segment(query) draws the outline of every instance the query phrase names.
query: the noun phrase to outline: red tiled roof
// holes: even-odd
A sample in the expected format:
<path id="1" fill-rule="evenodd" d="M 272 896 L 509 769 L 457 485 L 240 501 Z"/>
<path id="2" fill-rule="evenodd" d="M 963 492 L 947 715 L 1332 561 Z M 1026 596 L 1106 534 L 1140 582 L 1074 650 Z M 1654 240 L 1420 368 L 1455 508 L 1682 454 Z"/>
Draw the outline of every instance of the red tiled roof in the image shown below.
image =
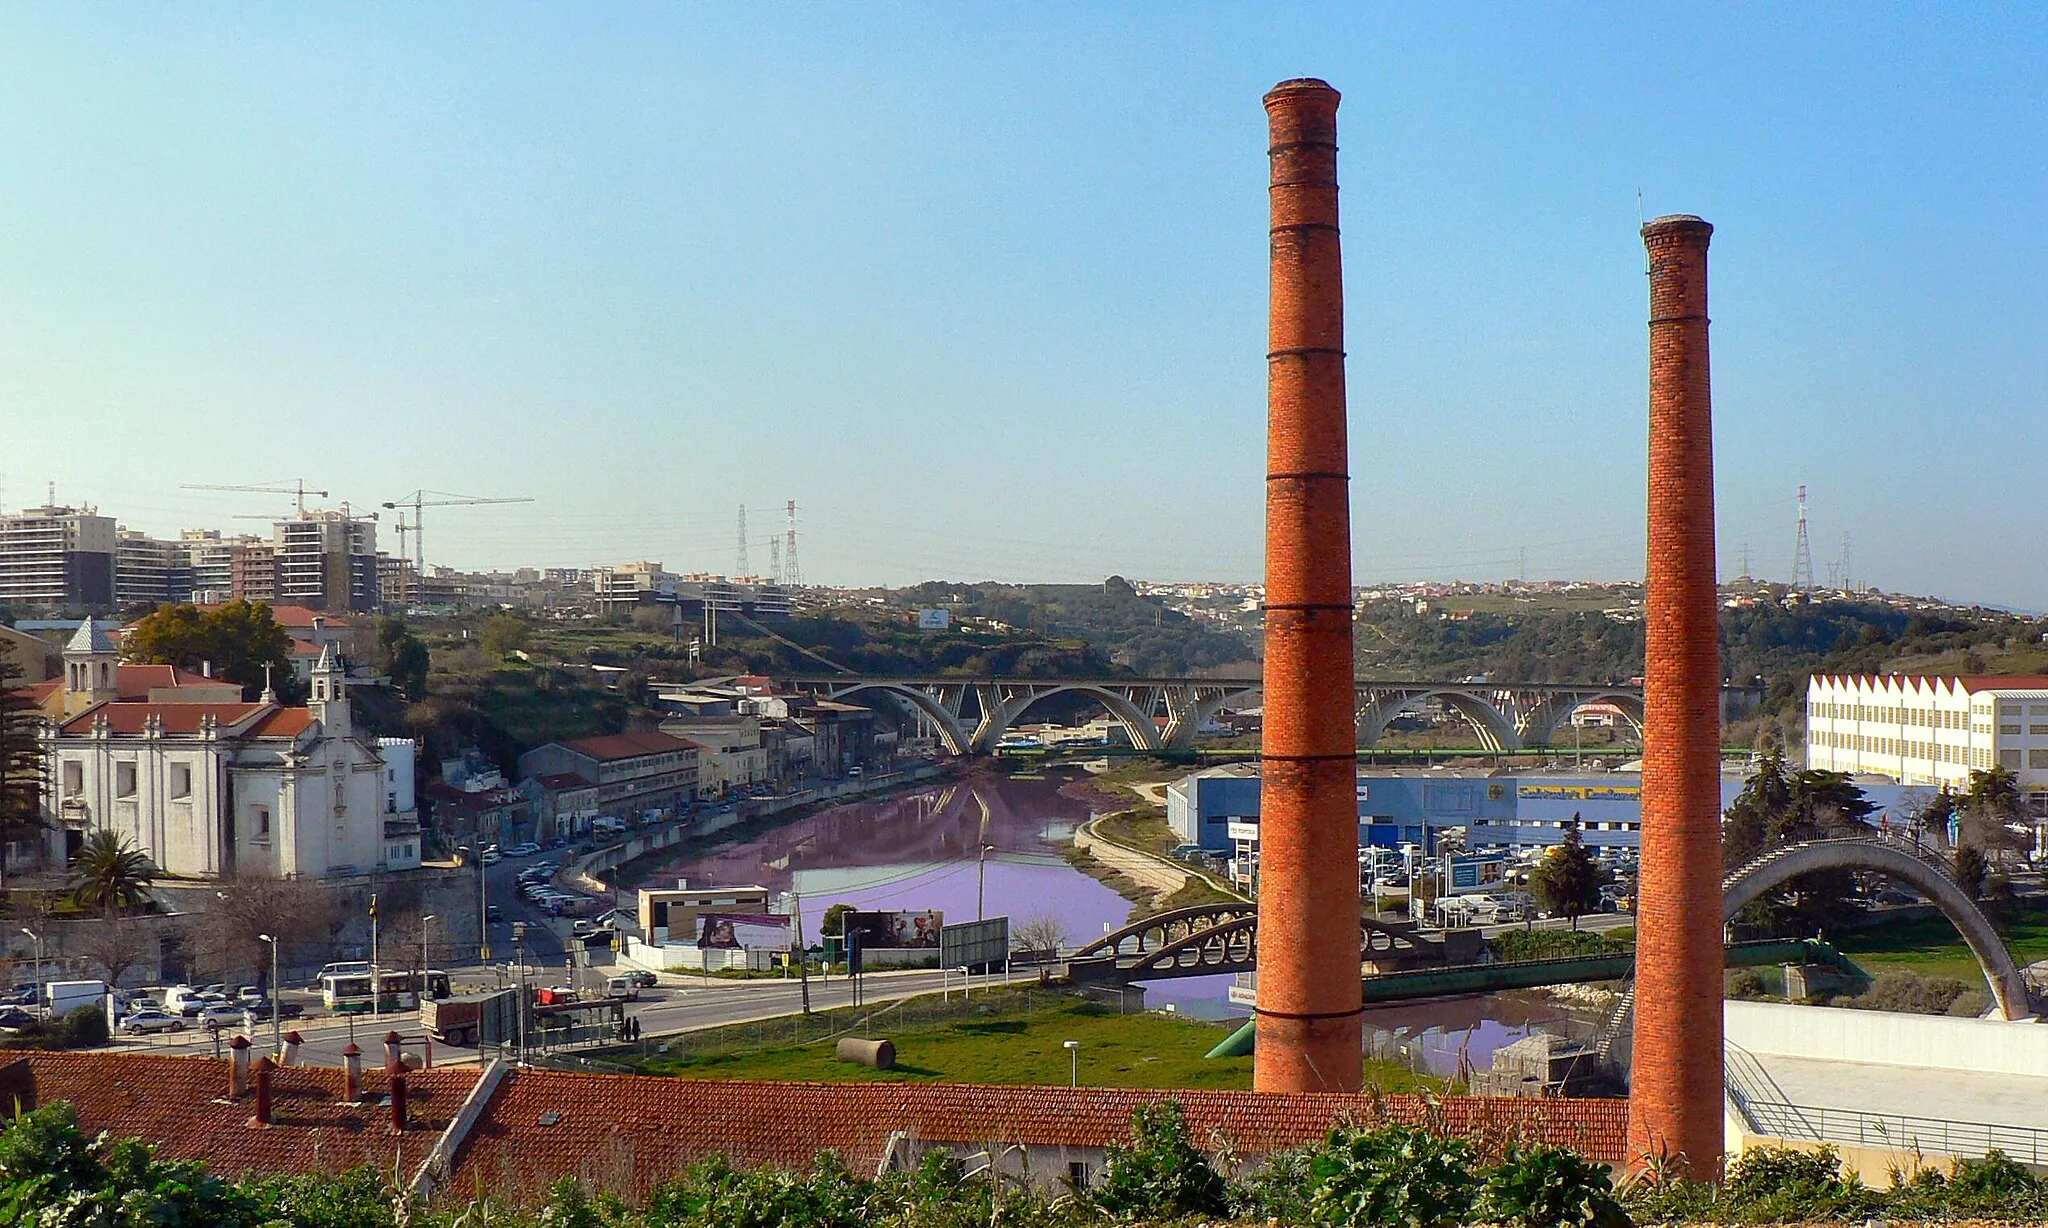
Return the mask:
<path id="1" fill-rule="evenodd" d="M 608 761 L 653 754 L 672 753 L 695 745 L 683 739 L 659 732 L 640 732 L 585 738 L 561 743 L 566 747 L 579 753 L 599 760 Z"/>
<path id="2" fill-rule="evenodd" d="M 269 606 L 271 616 L 279 625 L 289 630 L 311 630 L 315 618 L 323 619 L 325 628 L 346 629 L 352 625 L 346 617 L 321 612 L 299 605 L 273 605 Z M 216 604 L 197 606 L 202 611 L 209 611 L 220 607 Z"/>
<path id="3" fill-rule="evenodd" d="M 381 1104 L 352 1105 L 341 1102 L 343 1072 L 339 1068 L 287 1067 L 273 1075 L 273 1125 L 249 1126 L 254 1094 L 228 1102 L 229 1061 L 223 1059 L 84 1052 L 27 1052 L 0 1069 L 0 1090 L 31 1108 L 67 1100 L 75 1106 L 83 1130 L 144 1139 L 169 1158 L 202 1160 L 222 1175 L 336 1173 L 369 1164 L 389 1174 L 396 1160 L 409 1169 L 420 1161 L 452 1119 L 480 1076 L 474 1068 L 441 1068 L 407 1074 L 409 1129 L 401 1135 L 391 1132 L 387 1109 Z M 389 1089 L 381 1067 L 363 1072 L 364 1092 L 381 1098 Z"/>
<path id="4" fill-rule="evenodd" d="M 309 709 L 304 707 L 281 708 L 262 718 L 246 731 L 248 737 L 296 737 L 310 729 L 315 721 Z"/>
<path id="5" fill-rule="evenodd" d="M 779 1084 L 598 1075 L 525 1069 L 510 1073 L 457 1152 L 448 1190 L 484 1187 L 504 1197 L 529 1199 L 565 1175 L 628 1196 L 639 1196 L 692 1161 L 719 1153 L 741 1164 L 808 1165 L 818 1150 L 832 1148 L 856 1171 L 873 1171 L 895 1131 L 928 1143 L 1059 1145 L 1092 1148 L 1128 1140 L 1134 1110 L 1170 1096 L 1184 1104 L 1195 1138 L 1225 1140 L 1240 1154 L 1254 1155 L 1315 1140 L 1341 1119 L 1374 1120 L 1383 1111 L 1394 1120 L 1422 1123 L 1432 1112 L 1421 1098 L 1325 1094 L 1271 1095 L 1237 1091 L 1152 1090 L 889 1083 Z M 1435 1110 L 1451 1131 L 1495 1137 L 1520 1129 L 1603 1162 L 1619 1162 L 1625 1154 L 1627 1101 L 1452 1097 Z"/>
<path id="6" fill-rule="evenodd" d="M 98 718 L 105 717 L 114 735 L 138 735 L 143 733 L 146 721 L 153 714 L 160 717 L 165 734 L 193 734 L 198 732 L 204 717 L 211 715 L 223 729 L 228 729 L 261 710 L 266 705 L 251 703 L 220 704 L 108 702 L 88 710 L 63 724 L 59 731 L 69 734 L 89 734 Z"/>
<path id="7" fill-rule="evenodd" d="M 62 678 L 53 678 L 41 682 L 18 688 L 16 693 L 24 695 L 40 706 L 62 686 Z"/>

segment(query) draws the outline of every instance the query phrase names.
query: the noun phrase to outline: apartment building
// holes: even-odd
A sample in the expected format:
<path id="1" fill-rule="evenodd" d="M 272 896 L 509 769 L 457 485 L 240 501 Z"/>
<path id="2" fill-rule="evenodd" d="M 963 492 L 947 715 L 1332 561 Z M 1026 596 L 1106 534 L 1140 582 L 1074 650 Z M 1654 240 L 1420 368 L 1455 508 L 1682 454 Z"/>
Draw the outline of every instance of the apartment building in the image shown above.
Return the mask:
<path id="1" fill-rule="evenodd" d="M 381 606 L 375 522 L 355 517 L 344 511 L 305 511 L 296 519 L 276 522 L 273 542 L 275 594 L 268 600 L 326 611 L 373 610 Z"/>
<path id="2" fill-rule="evenodd" d="M 650 809 L 673 812 L 697 799 L 700 749 L 691 741 L 658 731 L 594 737 L 548 744 L 520 755 L 518 766 L 524 791 L 537 802 L 542 833 L 567 837 L 588 830 L 591 821 L 602 814 L 627 819 Z"/>
<path id="3" fill-rule="evenodd" d="M 154 605 L 188 600 L 191 592 L 191 572 L 188 553 L 181 543 L 156 539 L 143 532 L 122 528 L 117 531 L 113 603 L 124 608 L 144 604 Z"/>
<path id="4" fill-rule="evenodd" d="M 19 606 L 108 606 L 114 602 L 118 526 L 113 518 L 99 515 L 96 508 L 50 504 L 0 518 L 0 604 Z"/>
<path id="5" fill-rule="evenodd" d="M 1973 772 L 2004 768 L 2013 772 L 2038 813 L 2048 813 L 2048 676 L 2030 675 L 1940 677 L 1899 675 L 1815 675 L 1809 682 L 1806 710 L 1806 760 L 1808 768 L 1882 775 L 1907 785 L 1966 787 Z"/>

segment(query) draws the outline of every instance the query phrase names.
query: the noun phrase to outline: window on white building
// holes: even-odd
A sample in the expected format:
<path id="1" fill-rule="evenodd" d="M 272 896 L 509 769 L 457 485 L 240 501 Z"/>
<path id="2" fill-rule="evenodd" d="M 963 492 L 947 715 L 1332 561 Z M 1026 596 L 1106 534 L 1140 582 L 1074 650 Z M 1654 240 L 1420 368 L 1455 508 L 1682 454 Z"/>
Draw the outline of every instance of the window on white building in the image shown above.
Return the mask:
<path id="1" fill-rule="evenodd" d="M 2028 752 L 2028 766 L 2032 769 L 2048 769 L 2048 749 L 2035 748 Z"/>
<path id="2" fill-rule="evenodd" d="M 190 766 L 185 764 L 172 764 L 169 771 L 169 792 L 172 799 L 190 798 L 192 790 L 192 775 Z"/>
<path id="3" fill-rule="evenodd" d="M 74 759 L 63 763 L 63 789 L 66 797 L 74 797 L 83 793 L 83 764 Z"/>
<path id="4" fill-rule="evenodd" d="M 2023 729 L 2021 724 L 2001 724 L 1998 732 L 2002 735 L 2018 735 L 2022 733 Z"/>
<path id="5" fill-rule="evenodd" d="M 115 764 L 115 796 L 122 798 L 132 798 L 137 794 L 137 765 L 129 761 Z"/>
<path id="6" fill-rule="evenodd" d="M 252 837 L 258 840 L 266 840 L 270 837 L 271 816 L 269 807 L 260 805 L 251 806 L 250 815 Z"/>

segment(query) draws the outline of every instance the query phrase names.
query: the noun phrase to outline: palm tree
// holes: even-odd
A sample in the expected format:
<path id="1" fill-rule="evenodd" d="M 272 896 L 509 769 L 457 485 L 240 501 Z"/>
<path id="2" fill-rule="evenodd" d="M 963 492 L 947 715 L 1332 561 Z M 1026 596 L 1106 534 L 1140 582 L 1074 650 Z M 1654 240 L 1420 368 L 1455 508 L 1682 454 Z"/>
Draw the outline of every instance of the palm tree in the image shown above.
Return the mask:
<path id="1" fill-rule="evenodd" d="M 71 887 L 74 901 L 81 907 L 98 907 L 110 918 L 123 909 L 143 904 L 158 871 L 148 857 L 112 831 L 100 830 L 87 835 L 74 862 Z"/>

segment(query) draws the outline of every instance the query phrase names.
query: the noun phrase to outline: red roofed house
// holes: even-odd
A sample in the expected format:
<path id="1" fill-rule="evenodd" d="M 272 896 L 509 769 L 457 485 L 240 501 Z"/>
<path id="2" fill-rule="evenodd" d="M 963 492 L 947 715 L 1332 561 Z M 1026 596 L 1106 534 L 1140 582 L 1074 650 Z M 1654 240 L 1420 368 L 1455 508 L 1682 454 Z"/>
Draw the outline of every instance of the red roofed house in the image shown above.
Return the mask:
<path id="1" fill-rule="evenodd" d="M 629 820 L 650 809 L 672 812 L 697 799 L 700 748 L 691 740 L 656 731 L 593 737 L 543 745 L 520 756 L 518 766 L 523 788 L 536 802 L 541 833 L 564 837 L 588 831 L 592 820 L 603 814 Z"/>
<path id="2" fill-rule="evenodd" d="M 411 742 L 388 746 L 354 732 L 345 691 L 346 667 L 331 646 L 311 674 L 311 701 L 304 707 L 284 707 L 268 690 L 254 702 L 244 702 L 240 687 L 182 674 L 171 667 L 123 665 L 102 625 L 88 619 L 64 651 L 64 678 L 50 711 L 49 858 L 66 865 L 91 831 L 111 830 L 134 844 L 162 870 L 175 875 L 333 876 L 419 866 L 419 828 L 410 798 Z M 402 771 L 403 789 L 388 787 Z"/>

